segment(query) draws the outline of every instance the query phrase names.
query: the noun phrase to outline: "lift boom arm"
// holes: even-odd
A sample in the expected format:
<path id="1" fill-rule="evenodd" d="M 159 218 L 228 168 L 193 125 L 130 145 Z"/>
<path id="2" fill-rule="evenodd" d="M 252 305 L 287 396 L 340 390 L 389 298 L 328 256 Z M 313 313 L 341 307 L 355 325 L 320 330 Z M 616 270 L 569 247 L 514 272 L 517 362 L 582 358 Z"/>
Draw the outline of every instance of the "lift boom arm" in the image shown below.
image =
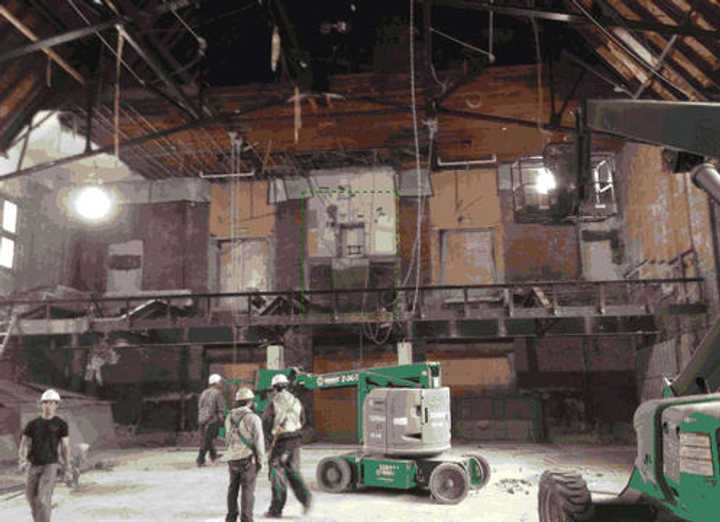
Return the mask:
<path id="1" fill-rule="evenodd" d="M 256 400 L 256 409 L 259 413 L 265 410 L 268 400 L 265 396 L 272 388 L 271 382 L 273 377 L 278 374 L 285 374 L 293 385 L 308 390 L 317 390 L 352 387 L 357 389 L 357 425 L 359 437 L 362 443 L 363 427 L 363 407 L 366 395 L 374 388 L 379 387 L 427 388 L 440 388 L 440 364 L 435 362 L 413 364 L 350 370 L 321 374 L 306 373 L 297 368 L 290 368 L 281 370 L 259 369 L 255 388 L 258 393 Z"/>

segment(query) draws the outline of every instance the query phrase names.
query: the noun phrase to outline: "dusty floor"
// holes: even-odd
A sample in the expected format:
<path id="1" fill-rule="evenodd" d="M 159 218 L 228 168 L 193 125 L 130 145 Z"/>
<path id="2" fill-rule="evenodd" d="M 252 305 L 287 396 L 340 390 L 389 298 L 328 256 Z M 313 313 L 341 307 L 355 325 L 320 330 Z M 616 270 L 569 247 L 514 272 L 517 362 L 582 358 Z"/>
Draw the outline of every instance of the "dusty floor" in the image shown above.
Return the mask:
<path id="1" fill-rule="evenodd" d="M 314 445 L 303 448 L 303 473 L 314 494 L 314 510 L 304 518 L 299 503 L 291 496 L 284 514 L 290 520 L 361 522 L 387 520 L 461 521 L 480 520 L 484 522 L 537 522 L 537 485 L 542 471 L 547 468 L 578 469 L 584 474 L 594 495 L 620 492 L 632 463 L 634 447 L 626 447 L 484 444 L 480 446 L 455 446 L 453 453 L 479 452 L 491 462 L 493 475 L 488 485 L 455 507 L 433 504 L 427 494 L 371 490 L 335 495 L 318 491 L 315 479 L 315 466 L 322 457 L 347 451 L 350 447 Z M 58 484 L 54 497 L 53 522 L 128 521 L 224 521 L 227 464 L 197 469 L 194 464 L 194 453 L 185 450 L 159 449 L 107 451 L 92 458 L 113 461 L 113 470 L 92 470 L 82 475 L 80 487 L 75 491 Z M 24 496 L 0 495 L 0 521 L 22 521 L 31 519 Z M 269 503 L 270 492 L 267 474 L 263 471 L 257 486 L 256 519 L 260 520 Z"/>

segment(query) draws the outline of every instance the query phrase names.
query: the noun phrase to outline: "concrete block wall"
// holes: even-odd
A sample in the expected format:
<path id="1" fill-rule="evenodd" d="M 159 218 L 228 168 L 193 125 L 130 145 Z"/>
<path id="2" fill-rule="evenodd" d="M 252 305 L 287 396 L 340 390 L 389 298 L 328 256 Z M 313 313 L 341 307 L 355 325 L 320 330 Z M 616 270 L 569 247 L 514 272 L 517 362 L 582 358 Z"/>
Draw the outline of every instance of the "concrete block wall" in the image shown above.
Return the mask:
<path id="1" fill-rule="evenodd" d="M 538 397 L 509 394 L 483 396 L 468 396 L 457 398 L 452 403 L 453 437 L 471 440 L 508 440 L 526 442 L 539 442 L 544 440 L 543 425 L 543 415 L 541 403 Z"/>
<path id="2" fill-rule="evenodd" d="M 638 404 L 635 374 L 635 348 L 629 340 L 618 337 L 602 339 L 578 338 L 557 338 L 516 340 L 515 345 L 515 358 L 518 388 L 536 394 L 542 398 L 543 412 L 547 434 L 552 437 L 554 433 L 552 427 L 559 427 L 561 431 L 569 433 L 584 433 L 595 429 L 612 430 L 617 425 L 629 424 Z"/>

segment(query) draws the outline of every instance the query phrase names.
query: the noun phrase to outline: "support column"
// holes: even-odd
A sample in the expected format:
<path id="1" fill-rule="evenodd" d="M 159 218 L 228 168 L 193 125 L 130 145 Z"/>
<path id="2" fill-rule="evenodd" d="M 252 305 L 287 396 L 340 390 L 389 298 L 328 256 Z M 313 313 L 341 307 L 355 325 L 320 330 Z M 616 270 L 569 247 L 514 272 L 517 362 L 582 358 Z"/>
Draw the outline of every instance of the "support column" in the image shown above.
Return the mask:
<path id="1" fill-rule="evenodd" d="M 399 365 L 412 364 L 413 360 L 413 347 L 411 342 L 398 342 L 397 345 L 398 363 Z"/>
<path id="2" fill-rule="evenodd" d="M 284 347 L 281 345 L 268 345 L 266 355 L 266 365 L 267 369 L 273 369 L 277 370 L 285 368 L 284 357 Z"/>

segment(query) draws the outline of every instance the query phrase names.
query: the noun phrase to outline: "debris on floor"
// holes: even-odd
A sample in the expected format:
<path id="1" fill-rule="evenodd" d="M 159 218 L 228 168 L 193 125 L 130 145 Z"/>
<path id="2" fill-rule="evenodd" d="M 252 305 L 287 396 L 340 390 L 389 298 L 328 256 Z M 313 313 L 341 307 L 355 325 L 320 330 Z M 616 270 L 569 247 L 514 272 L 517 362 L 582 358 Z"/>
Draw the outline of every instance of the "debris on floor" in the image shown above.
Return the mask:
<path id="1" fill-rule="evenodd" d="M 523 479 L 503 479 L 497 482 L 496 481 L 496 486 L 503 491 L 510 494 L 530 495 L 534 485 L 530 481 Z"/>

